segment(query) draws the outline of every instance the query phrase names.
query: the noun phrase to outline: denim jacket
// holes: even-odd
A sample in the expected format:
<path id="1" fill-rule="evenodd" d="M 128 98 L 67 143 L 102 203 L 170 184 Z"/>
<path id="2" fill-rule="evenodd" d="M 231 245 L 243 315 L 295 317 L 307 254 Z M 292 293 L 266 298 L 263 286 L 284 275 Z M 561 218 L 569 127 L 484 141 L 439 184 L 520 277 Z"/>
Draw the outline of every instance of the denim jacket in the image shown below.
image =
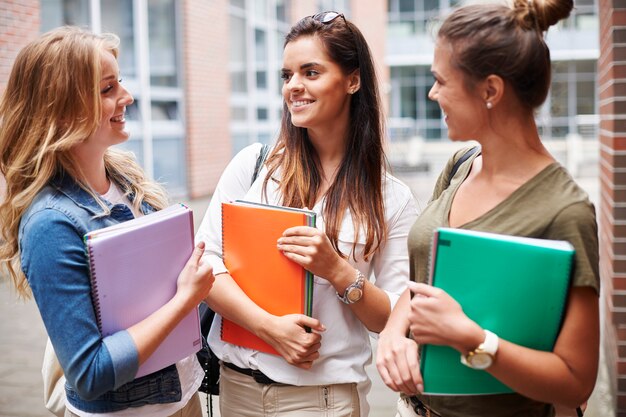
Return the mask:
<path id="1" fill-rule="evenodd" d="M 19 229 L 19 243 L 22 269 L 27 278 L 57 356 L 66 376 L 66 393 L 68 401 L 79 410 L 98 413 L 117 411 L 132 407 L 181 401 L 180 383 L 175 365 L 134 380 L 138 367 L 138 352 L 130 335 L 124 330 L 103 338 L 98 328 L 92 302 L 89 270 L 83 237 L 88 232 L 132 219 L 134 214 L 124 204 L 114 205 L 102 200 L 111 210 L 110 215 L 102 215 L 102 210 L 98 203 L 70 177 L 66 175 L 57 177 L 37 195 L 22 217 Z M 155 210 L 144 202 L 141 209 L 146 214 Z"/>

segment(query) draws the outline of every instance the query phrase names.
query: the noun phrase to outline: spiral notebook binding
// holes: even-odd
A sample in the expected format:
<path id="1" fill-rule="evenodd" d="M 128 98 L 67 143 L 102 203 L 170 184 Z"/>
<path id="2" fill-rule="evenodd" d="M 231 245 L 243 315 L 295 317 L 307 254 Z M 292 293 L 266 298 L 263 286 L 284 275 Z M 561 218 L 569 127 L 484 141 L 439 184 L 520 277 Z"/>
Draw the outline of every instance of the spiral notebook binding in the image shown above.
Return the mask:
<path id="1" fill-rule="evenodd" d="M 222 241 L 221 239 L 222 247 L 222 261 L 226 266 L 226 253 L 224 227 L 225 217 L 223 204 L 222 203 L 221 209 L 222 225 L 221 229 Z M 222 339 L 223 335 L 224 321 L 223 323 L 223 319 L 220 323 L 220 339 Z"/>
<path id="2" fill-rule="evenodd" d="M 95 268 L 93 267 L 94 263 L 94 259 L 93 254 L 92 247 L 89 243 L 88 237 L 86 237 L 85 242 L 86 243 L 89 260 L 89 269 L 91 286 L 92 302 L 94 309 L 96 317 L 97 324 L 100 331 L 102 332 L 102 327 L 101 310 L 99 296 L 98 287 Z"/>

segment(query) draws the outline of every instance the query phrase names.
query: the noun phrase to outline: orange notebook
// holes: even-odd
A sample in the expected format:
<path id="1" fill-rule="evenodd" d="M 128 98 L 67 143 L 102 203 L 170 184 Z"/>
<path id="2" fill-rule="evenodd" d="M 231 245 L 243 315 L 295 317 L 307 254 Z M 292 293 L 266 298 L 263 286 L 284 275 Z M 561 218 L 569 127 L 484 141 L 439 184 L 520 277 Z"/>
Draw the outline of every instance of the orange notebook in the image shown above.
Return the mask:
<path id="1" fill-rule="evenodd" d="M 222 203 L 222 250 L 224 263 L 232 277 L 247 295 L 260 307 L 272 314 L 280 316 L 293 313 L 311 315 L 313 280 L 313 275 L 302 267 L 286 258 L 277 248 L 277 240 L 287 228 L 295 226 L 315 226 L 315 213 L 311 211 L 242 201 L 236 201 L 232 203 Z M 272 354 L 278 354 L 271 346 L 250 332 L 235 323 L 222 318 L 221 338 L 225 342 Z"/>

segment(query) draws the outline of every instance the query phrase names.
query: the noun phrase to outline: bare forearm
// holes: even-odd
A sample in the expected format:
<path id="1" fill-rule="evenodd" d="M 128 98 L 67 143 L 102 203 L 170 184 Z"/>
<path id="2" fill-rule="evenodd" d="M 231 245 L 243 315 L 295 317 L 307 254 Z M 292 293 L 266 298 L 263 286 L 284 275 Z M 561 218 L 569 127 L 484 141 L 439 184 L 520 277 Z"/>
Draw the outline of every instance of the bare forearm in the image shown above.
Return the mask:
<path id="1" fill-rule="evenodd" d="M 381 289 L 377 287 L 366 279 L 364 283 L 362 298 L 353 304 L 348 304 L 352 311 L 363 324 L 371 331 L 378 333 L 384 328 L 390 313 L 390 303 L 388 295 Z M 344 261 L 331 282 L 338 294 L 343 295 L 347 288 L 355 282 L 357 274 L 355 270 L 348 262 Z"/>
<path id="2" fill-rule="evenodd" d="M 269 313 L 262 309 L 247 296 L 228 273 L 217 274 L 212 290 L 209 295 L 205 300 L 210 307 L 219 315 L 239 325 L 256 334 L 258 333 L 258 326 L 260 319 Z"/>
<path id="3" fill-rule="evenodd" d="M 384 329 L 383 331 L 386 332 L 395 333 L 405 335 L 409 328 L 408 314 L 410 309 L 409 305 L 410 297 L 410 293 L 407 288 L 402 294 L 390 314 Z"/>
<path id="4" fill-rule="evenodd" d="M 171 300 L 145 319 L 129 328 L 128 331 L 134 342 L 138 352 L 139 364 L 143 364 L 154 352 L 163 341 L 186 315 L 190 313 L 195 306 L 175 296 Z"/>

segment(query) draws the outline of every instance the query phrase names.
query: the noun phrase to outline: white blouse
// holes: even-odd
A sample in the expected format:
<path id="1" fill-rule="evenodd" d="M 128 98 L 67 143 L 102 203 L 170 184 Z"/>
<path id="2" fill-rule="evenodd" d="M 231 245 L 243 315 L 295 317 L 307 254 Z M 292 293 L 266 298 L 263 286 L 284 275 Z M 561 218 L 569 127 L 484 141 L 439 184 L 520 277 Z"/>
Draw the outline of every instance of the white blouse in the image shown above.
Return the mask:
<path id="1" fill-rule="evenodd" d="M 258 369 L 277 382 L 301 386 L 353 383 L 358 384 L 362 415 L 367 417 L 369 408 L 365 399 L 371 385 L 365 370 L 372 356 L 368 330 L 346 305 L 337 298 L 335 288 L 325 279 L 314 276 L 313 314 L 326 328 L 321 341 L 320 356 L 309 370 L 304 370 L 288 364 L 282 357 L 264 353 L 222 342 L 220 337 L 221 317 L 217 314 L 209 335 L 209 344 L 219 358 L 243 368 Z M 391 175 L 385 174 L 383 187 L 384 195 L 385 220 L 388 230 L 388 239 L 368 261 L 363 260 L 364 233 L 360 233 L 356 248 L 356 263 L 352 256 L 352 246 L 356 235 L 349 211 L 344 217 L 339 237 L 339 249 L 345 254 L 350 254 L 348 261 L 378 287 L 386 292 L 393 307 L 406 287 L 409 277 L 409 264 L 407 248 L 408 233 L 418 213 L 417 205 L 409 188 Z M 241 199 L 279 205 L 280 197 L 276 183 L 268 181 L 267 194 L 268 201 L 262 200 L 262 187 L 267 170 L 264 166 L 254 184 L 250 185 L 261 144 L 252 144 L 236 155 L 226 168 L 220 179 L 207 211 L 196 235 L 196 242 L 204 241 L 206 245 L 205 258 L 212 264 L 214 275 L 227 271 L 222 260 L 221 203 Z M 324 200 L 320 200 L 312 209 L 317 215 L 317 229 L 325 230 L 325 224 L 322 212 Z"/>

